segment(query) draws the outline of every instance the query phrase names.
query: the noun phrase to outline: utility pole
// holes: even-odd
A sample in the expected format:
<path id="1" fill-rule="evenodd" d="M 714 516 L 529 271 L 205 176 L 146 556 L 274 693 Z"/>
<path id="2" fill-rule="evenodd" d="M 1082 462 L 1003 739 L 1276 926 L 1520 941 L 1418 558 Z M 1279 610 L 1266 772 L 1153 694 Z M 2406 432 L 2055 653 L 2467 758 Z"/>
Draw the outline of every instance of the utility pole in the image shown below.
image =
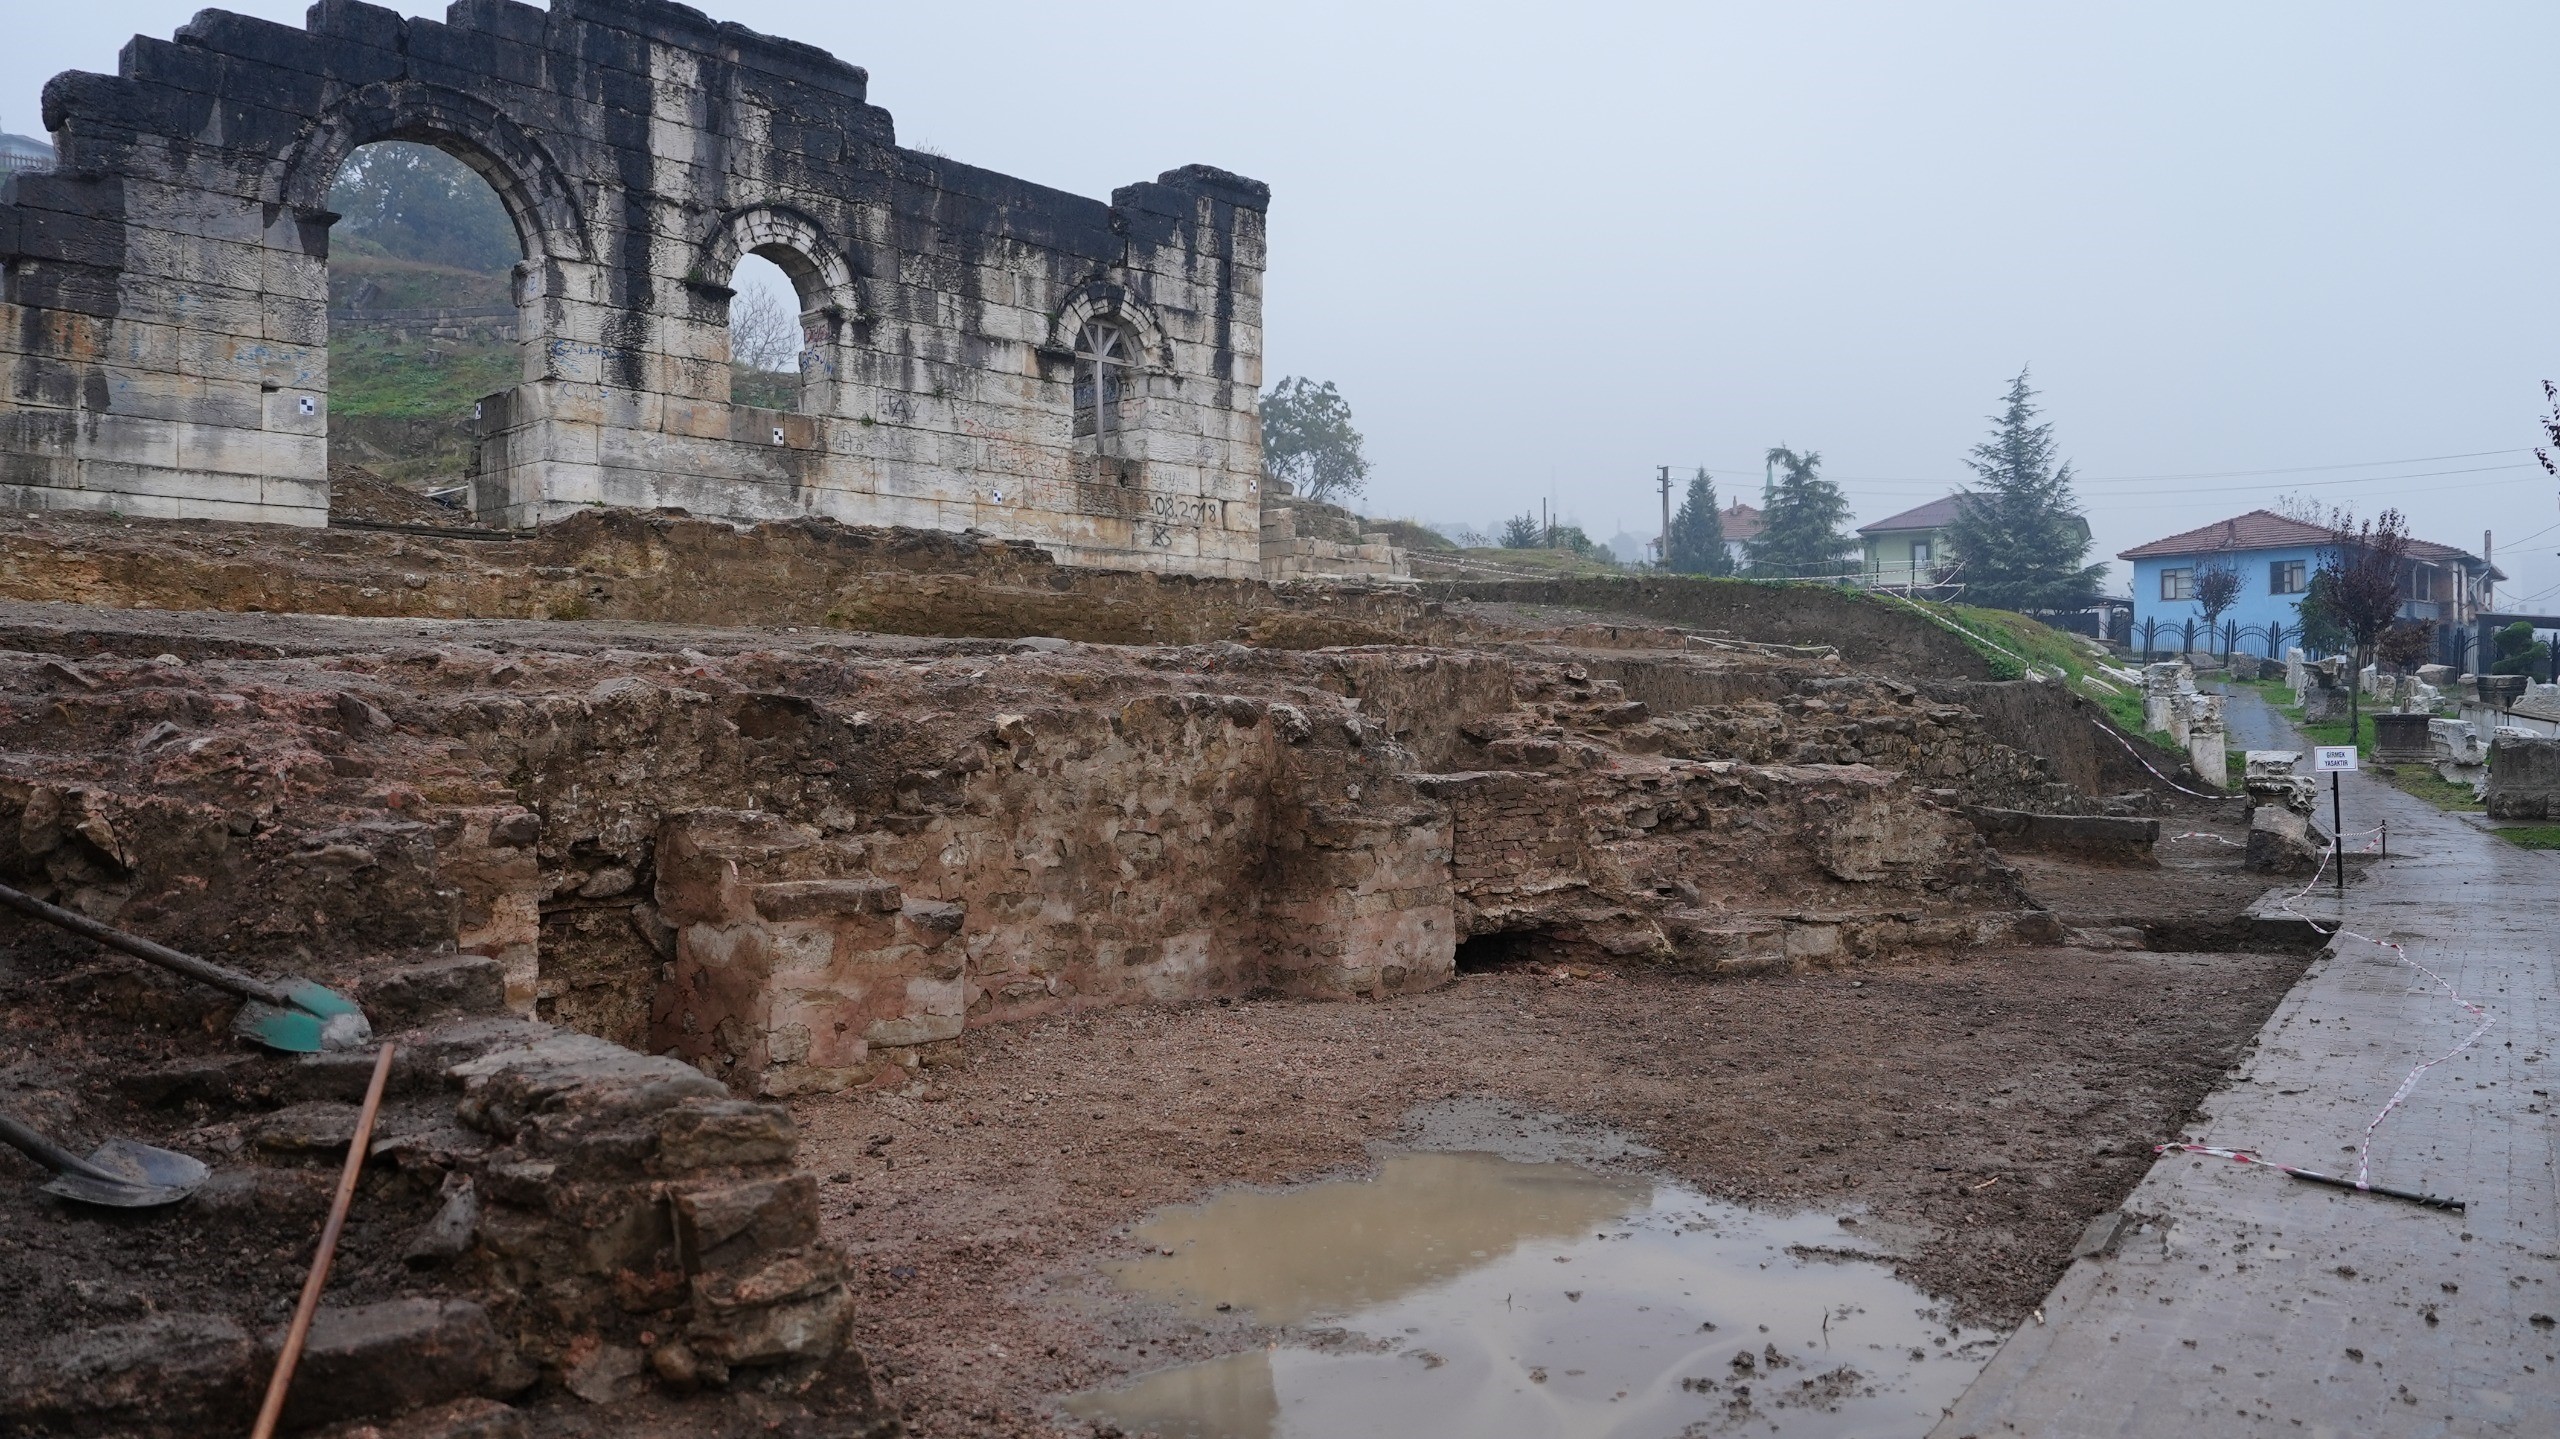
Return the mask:
<path id="1" fill-rule="evenodd" d="M 1664 464 L 1660 469 L 1659 480 L 1662 514 L 1660 550 L 1660 563 L 1664 571 L 1670 572 L 1672 564 L 1670 549 L 1671 514 L 1670 496 L 1671 488 L 1670 467 Z"/>

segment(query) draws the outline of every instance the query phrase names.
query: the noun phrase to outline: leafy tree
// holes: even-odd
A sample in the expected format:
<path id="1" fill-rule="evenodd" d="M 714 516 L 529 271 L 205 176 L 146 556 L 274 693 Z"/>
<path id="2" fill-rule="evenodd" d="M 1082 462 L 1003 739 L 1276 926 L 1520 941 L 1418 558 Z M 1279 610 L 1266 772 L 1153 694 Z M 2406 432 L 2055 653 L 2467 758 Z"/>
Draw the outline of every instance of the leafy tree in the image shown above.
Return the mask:
<path id="1" fill-rule="evenodd" d="M 2403 672 L 2410 672 L 2427 663 L 2435 647 L 2436 624 L 2431 619 L 2404 619 L 2391 624 L 2379 636 L 2376 646 L 2377 659 Z"/>
<path id="2" fill-rule="evenodd" d="M 2536 676 L 2541 673 L 2550 654 L 2550 646 L 2536 638 L 2531 621 L 2518 620 L 2500 628 L 2493 637 L 2495 656 L 2489 673 Z"/>
<path id="3" fill-rule="evenodd" d="M 2038 412 L 2025 368 L 2013 380 L 1990 439 L 1974 447 L 1967 459 L 1982 487 L 1965 493 L 1946 532 L 1950 550 L 1961 565 L 1966 602 L 2019 611 L 2068 610 L 2092 604 L 2106 565 L 2083 565 L 2092 539 L 2078 507 L 2069 463 L 2056 464 L 2052 425 L 2034 423 Z"/>
<path id="4" fill-rule="evenodd" d="M 1504 521 L 1500 539 L 1501 546 L 1508 548 L 1542 548 L 1546 542 L 1546 528 L 1534 514 L 1525 512 Z"/>
<path id="5" fill-rule="evenodd" d="M 2297 641 L 2306 651 L 2317 654 L 2337 654 L 2346 648 L 2348 638 L 2328 600 L 2328 587 L 2325 574 L 2315 571 L 2310 577 L 2302 597 L 2297 603 Z"/>
<path id="6" fill-rule="evenodd" d="M 2376 518 L 2357 525 L 2349 515 L 2339 514 L 2329 546 L 2321 553 L 2320 570 L 2329 583 L 2324 601 L 2352 646 L 2351 669 L 2358 675 L 2372 660 L 2380 635 L 2400 617 L 2402 576 L 2409 538 L 2403 516 L 2395 509 L 2386 509 Z M 2350 686 L 2350 737 L 2356 735 L 2360 716 L 2361 678 Z"/>
<path id="7" fill-rule="evenodd" d="M 1363 438 L 1353 425 L 1351 408 L 1332 382 L 1317 383 L 1300 377 L 1286 377 L 1261 397 L 1264 472 L 1268 482 L 1289 485 L 1296 493 L 1318 502 L 1339 503 L 1364 493 L 1370 466 L 1363 453 Z"/>
<path id="8" fill-rule="evenodd" d="M 1558 524 L 1552 527 L 1546 538 L 1547 548 L 1565 550 L 1587 557 L 1596 551 L 1605 553 L 1605 547 L 1598 544 L 1579 526 Z"/>
<path id="9" fill-rule="evenodd" d="M 1762 533 L 1749 546 L 1752 574 L 1765 577 L 1823 576 L 1840 572 L 1846 567 L 1853 542 L 1841 529 L 1849 514 L 1849 504 L 1837 486 L 1819 477 L 1820 453 L 1777 447 L 1767 452 L 1770 463 L 1784 471 L 1768 488 Z"/>
<path id="10" fill-rule="evenodd" d="M 329 195 L 329 207 L 341 216 L 333 235 L 357 249 L 396 258 L 484 273 L 503 272 L 524 256 L 514 228 L 494 189 L 471 167 L 433 147 L 405 142 L 383 142 L 358 148 L 342 166 Z"/>
<path id="11" fill-rule="evenodd" d="M 1672 519 L 1664 567 L 1675 573 L 1718 576 L 1729 574 L 1733 567 L 1732 558 L 1724 539 L 1718 497 L 1707 471 L 1701 467 L 1692 478 L 1682 503 Z"/>
<path id="12" fill-rule="evenodd" d="M 2196 565 L 2193 575 L 2193 593 L 2202 615 L 2210 643 L 2210 634 L 2223 614 L 2236 602 L 2243 586 L 2242 576 L 2236 564 L 2226 556 L 2217 556 Z"/>

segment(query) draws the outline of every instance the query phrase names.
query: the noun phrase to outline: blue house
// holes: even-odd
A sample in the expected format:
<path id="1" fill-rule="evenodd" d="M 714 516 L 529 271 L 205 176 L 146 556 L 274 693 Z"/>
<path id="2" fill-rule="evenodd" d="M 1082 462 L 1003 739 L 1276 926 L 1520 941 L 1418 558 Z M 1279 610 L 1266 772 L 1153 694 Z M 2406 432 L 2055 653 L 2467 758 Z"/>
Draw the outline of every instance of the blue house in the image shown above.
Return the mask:
<path id="1" fill-rule="evenodd" d="M 2119 554 L 2132 565 L 2133 645 L 2142 647 L 2145 622 L 2153 623 L 2156 649 L 2173 653 L 2183 646 L 2189 621 L 2197 625 L 2196 649 L 2221 652 L 2222 637 L 2204 638 L 2202 610 L 2194 595 L 2198 571 L 2209 566 L 2229 565 L 2241 579 L 2237 597 L 2214 627 L 2237 626 L 2241 650 L 2281 657 L 2300 629 L 2299 603 L 2332 537 L 2328 529 L 2257 509 L 2246 514 L 2135 547 Z M 2434 542 L 2411 539 L 2402 581 L 2402 617 L 2436 621 L 2442 654 L 2450 660 L 2457 636 L 2475 615 L 2494 608 L 2494 583 L 2506 577 L 2484 557 Z"/>

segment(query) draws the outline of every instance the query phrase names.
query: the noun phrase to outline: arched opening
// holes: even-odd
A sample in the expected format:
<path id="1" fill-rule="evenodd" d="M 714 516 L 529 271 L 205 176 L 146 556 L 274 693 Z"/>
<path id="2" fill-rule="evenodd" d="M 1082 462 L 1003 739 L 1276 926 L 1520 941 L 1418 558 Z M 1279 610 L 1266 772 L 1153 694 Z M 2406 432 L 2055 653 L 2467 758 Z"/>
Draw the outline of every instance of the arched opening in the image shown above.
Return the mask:
<path id="1" fill-rule="evenodd" d="M 803 320 L 804 298 L 792 276 L 765 251 L 742 254 L 729 281 L 730 399 L 732 403 L 786 411 L 802 408 L 803 354 L 807 345 Z"/>
<path id="2" fill-rule="evenodd" d="M 1126 328 L 1113 320 L 1097 317 L 1083 322 L 1075 337 L 1074 434 L 1078 439 L 1093 438 L 1102 454 L 1113 453 L 1113 437 L 1134 424 L 1131 404 L 1137 393 L 1135 370 L 1140 355 L 1134 338 Z"/>
<path id="3" fill-rule="evenodd" d="M 329 364 L 328 455 L 332 519 L 400 523 L 468 524 L 475 403 L 523 379 L 514 273 L 524 254 L 516 226 L 489 181 L 462 160 L 428 144 L 388 140 L 356 148 L 341 165 L 328 193 L 328 206 L 339 218 L 331 229 L 328 272 Z"/>

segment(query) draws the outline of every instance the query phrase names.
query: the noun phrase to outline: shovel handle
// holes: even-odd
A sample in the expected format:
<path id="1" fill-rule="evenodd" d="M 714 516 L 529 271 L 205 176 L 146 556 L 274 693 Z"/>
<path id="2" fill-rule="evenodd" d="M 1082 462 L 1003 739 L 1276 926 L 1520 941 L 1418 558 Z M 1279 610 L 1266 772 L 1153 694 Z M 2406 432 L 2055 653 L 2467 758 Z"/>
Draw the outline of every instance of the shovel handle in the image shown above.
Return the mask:
<path id="1" fill-rule="evenodd" d="M 130 1179 L 98 1167 L 62 1148 L 37 1131 L 4 1114 L 0 1114 L 0 1138 L 57 1174 L 68 1173 L 120 1185 L 131 1185 Z"/>
<path id="2" fill-rule="evenodd" d="M 280 987 L 269 985 L 250 976 L 121 931 L 74 912 L 37 899 L 5 885 L 0 885 L 0 903 L 29 917 L 41 920 L 142 960 L 245 998 L 282 1006 L 290 1003 Z"/>

